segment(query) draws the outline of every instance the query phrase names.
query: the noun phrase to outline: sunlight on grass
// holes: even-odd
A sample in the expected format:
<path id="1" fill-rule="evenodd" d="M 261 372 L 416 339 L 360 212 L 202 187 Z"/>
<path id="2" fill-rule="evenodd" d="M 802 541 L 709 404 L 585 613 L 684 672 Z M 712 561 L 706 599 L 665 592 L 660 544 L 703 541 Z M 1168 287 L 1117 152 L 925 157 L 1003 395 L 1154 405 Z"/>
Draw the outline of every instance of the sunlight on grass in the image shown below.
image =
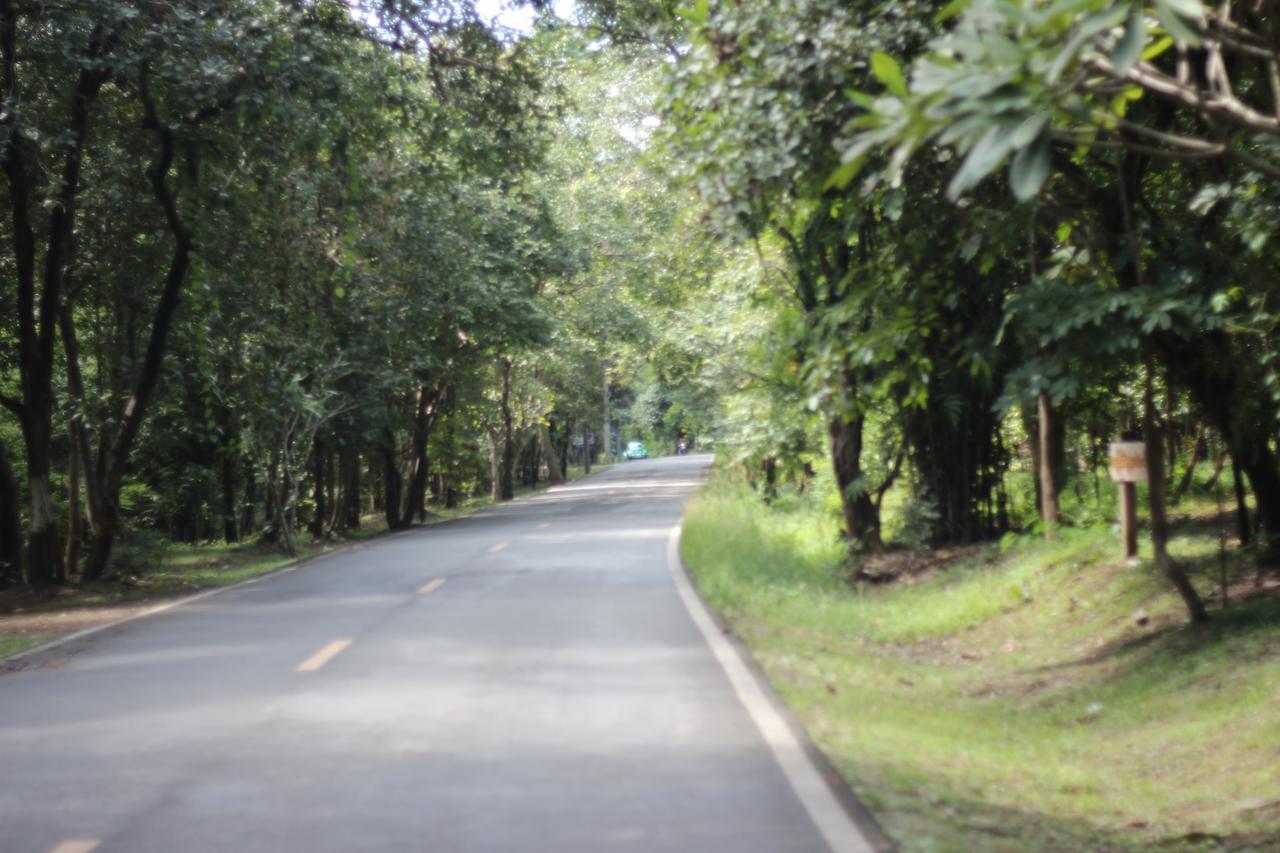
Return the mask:
<path id="1" fill-rule="evenodd" d="M 0 634 L 0 659 L 22 652 L 54 639 L 58 635 L 49 633 L 15 635 L 11 634 Z"/>
<path id="2" fill-rule="evenodd" d="M 865 591 L 849 587 L 834 517 L 800 501 L 772 511 L 746 488 L 720 481 L 703 490 L 687 507 L 683 552 L 705 596 L 729 618 L 814 736 L 907 850 L 1091 849 L 1163 846 L 1196 848 L 1202 837 L 1226 836 L 1237 849 L 1266 849 L 1280 840 L 1280 798 L 1280 603 L 1264 597 L 1214 610 L 1214 625 L 1189 628 L 1178 599 L 1148 563 L 1129 568 L 1116 559 L 1120 544 L 1109 526 L 1063 530 L 1055 543 L 1015 536 L 914 585 L 897 584 Z M 1217 539 L 1200 530 L 1173 543 L 1207 596 L 1217 581 Z M 1240 575 L 1246 563 L 1234 557 L 1229 571 Z"/>

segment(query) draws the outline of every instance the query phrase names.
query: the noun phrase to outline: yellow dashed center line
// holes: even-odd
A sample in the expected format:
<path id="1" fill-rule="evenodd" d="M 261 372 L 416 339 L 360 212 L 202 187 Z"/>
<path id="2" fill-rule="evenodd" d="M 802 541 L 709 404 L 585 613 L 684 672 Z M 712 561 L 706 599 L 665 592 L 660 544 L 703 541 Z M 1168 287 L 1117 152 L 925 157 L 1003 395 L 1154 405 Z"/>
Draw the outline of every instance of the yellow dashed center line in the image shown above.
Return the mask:
<path id="1" fill-rule="evenodd" d="M 538 525 L 538 529 L 545 529 L 551 527 L 551 522 L 543 522 Z"/>
<path id="2" fill-rule="evenodd" d="M 349 639 L 340 639 L 330 643 L 311 656 L 296 668 L 296 672 L 310 672 L 318 670 L 348 647 L 353 642 Z"/>
<path id="3" fill-rule="evenodd" d="M 51 853 L 90 853 L 98 847 L 101 842 L 96 839 L 73 839 L 64 841 L 52 848 Z"/>
<path id="4" fill-rule="evenodd" d="M 502 542 L 504 543 L 498 543 L 492 546 L 488 549 L 490 553 L 495 553 L 503 550 L 508 547 L 508 543 Z"/>
<path id="5" fill-rule="evenodd" d="M 446 583 L 446 579 L 442 578 L 437 578 L 429 581 L 418 590 L 419 594 L 426 595 L 431 593 Z"/>

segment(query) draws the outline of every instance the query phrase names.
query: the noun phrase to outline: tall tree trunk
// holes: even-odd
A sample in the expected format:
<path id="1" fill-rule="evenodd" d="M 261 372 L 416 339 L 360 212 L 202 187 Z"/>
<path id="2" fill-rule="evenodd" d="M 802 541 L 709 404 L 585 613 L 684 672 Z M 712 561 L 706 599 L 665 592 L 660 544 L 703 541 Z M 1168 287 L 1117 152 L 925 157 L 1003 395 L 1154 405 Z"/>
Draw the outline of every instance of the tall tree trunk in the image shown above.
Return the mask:
<path id="1" fill-rule="evenodd" d="M 81 469 L 79 450 L 73 439 L 68 457 L 68 519 L 63 563 L 64 571 L 64 579 L 74 576 L 77 569 L 81 529 L 80 469 Z"/>
<path id="2" fill-rule="evenodd" d="M 28 523 L 26 578 L 32 586 L 51 586 L 62 574 L 62 557 L 50 483 L 54 348 L 68 268 L 71 264 L 80 181 L 92 104 L 110 72 L 87 62 L 79 73 L 70 100 L 62 165 L 54 185 L 43 277 L 37 301 L 35 274 L 35 234 L 30 211 L 43 200 L 32 191 L 30 171 L 33 154 L 17 126 L 21 116 L 16 43 L 19 11 L 16 3 L 0 3 L 0 87 L 11 106 L 0 121 L 4 139 L 0 162 L 8 181 L 16 297 L 18 362 L 22 401 L 5 403 L 20 416 L 27 451 Z M 99 59 L 103 45 L 103 27 L 97 24 L 90 33 L 87 56 Z"/>
<path id="3" fill-rule="evenodd" d="M 381 449 L 383 460 L 383 512 L 389 529 L 399 529 L 400 520 L 401 490 L 402 483 L 395 443 L 395 437 L 391 430 L 384 431 Z"/>
<path id="4" fill-rule="evenodd" d="M 308 528 L 313 538 L 320 539 L 324 536 L 328 515 L 326 473 L 326 452 L 318 435 L 313 440 L 312 469 L 314 513 Z"/>
<path id="5" fill-rule="evenodd" d="M 57 583 L 62 574 L 58 532 L 52 498 L 50 475 L 49 435 L 33 435 L 34 441 L 28 440 L 28 518 L 26 567 L 28 584 L 37 587 L 48 587 Z"/>
<path id="6" fill-rule="evenodd" d="M 526 432 L 526 436 L 523 442 L 526 446 L 526 452 L 529 486 L 536 486 L 541 481 L 543 456 L 539 437 L 535 429 Z"/>
<path id="7" fill-rule="evenodd" d="M 341 449 L 336 453 L 331 452 L 326 454 L 325 473 L 329 511 L 325 523 L 326 535 L 330 535 L 338 529 L 345 512 L 345 505 L 343 495 L 343 489 L 344 485 L 340 470 Z"/>
<path id="8" fill-rule="evenodd" d="M 600 450 L 602 464 L 607 464 L 612 461 L 611 440 L 610 434 L 611 428 L 610 399 L 608 371 L 607 362 L 602 362 L 603 385 L 602 402 L 602 427 L 600 435 L 597 439 L 597 446 Z"/>
<path id="9" fill-rule="evenodd" d="M 99 515 L 91 538 L 88 557 L 82 575 L 83 580 L 96 580 L 103 576 L 110 559 L 114 543 L 119 532 L 119 514 L 118 501 L 114 494 L 104 495 L 100 504 Z"/>
<path id="10" fill-rule="evenodd" d="M 1154 398 L 1153 358 L 1148 357 L 1144 401 L 1144 441 L 1146 446 L 1149 486 L 1148 492 L 1153 550 L 1156 564 L 1179 592 L 1193 621 L 1199 623 L 1207 622 L 1209 617 L 1202 600 L 1184 572 L 1168 553 L 1168 523 L 1165 503 L 1164 432 L 1159 426 Z"/>
<path id="11" fill-rule="evenodd" d="M 777 496 L 777 458 L 774 456 L 769 456 L 764 459 L 762 464 L 764 476 L 764 499 L 767 503 L 773 501 Z"/>
<path id="12" fill-rule="evenodd" d="M 346 519 L 344 529 L 358 529 L 361 524 L 361 456 L 355 448 L 344 448 L 344 468 L 346 480 L 344 491 Z"/>
<path id="13" fill-rule="evenodd" d="M 263 523 L 264 527 L 264 539 L 270 542 L 277 542 L 281 532 L 277 523 L 278 515 L 277 505 L 279 496 L 277 486 L 279 462 L 279 453 L 277 448 L 271 447 L 263 483 L 264 503 Z"/>
<path id="14" fill-rule="evenodd" d="M 84 574 L 86 581 L 100 577 L 105 571 L 119 526 L 119 493 L 135 442 L 159 379 L 175 314 L 190 265 L 193 241 L 179 214 L 175 195 L 168 185 L 168 175 L 175 157 L 175 133 L 158 119 L 144 70 L 139 89 L 144 107 L 144 127 L 155 133 L 159 146 L 158 155 L 149 172 L 153 194 L 162 209 L 174 246 L 163 287 L 153 315 L 147 347 L 130 397 L 123 410 L 118 431 L 99 467 L 104 474 L 100 488 L 104 517 L 95 530 Z"/>
<path id="15" fill-rule="evenodd" d="M 63 343 L 67 376 L 67 388 L 71 413 L 68 424 L 70 440 L 80 462 L 87 501 L 88 519 L 91 528 L 96 528 L 102 511 L 101 496 L 103 485 L 103 473 L 97 463 L 102 462 L 105 454 L 94 455 L 87 425 L 85 411 L 86 407 L 84 385 L 80 367 L 78 340 L 70 304 L 64 305 L 60 313 L 59 324 Z"/>
<path id="16" fill-rule="evenodd" d="M 236 453 L 231 447 L 224 444 L 221 450 L 221 505 L 223 528 L 223 537 L 225 542 L 234 543 L 239 541 L 239 533 L 236 514 Z"/>
<path id="17" fill-rule="evenodd" d="M 511 376 L 512 360 L 504 357 L 500 362 L 501 393 L 500 406 L 500 443 L 498 459 L 498 471 L 497 500 L 511 500 L 514 496 L 514 475 L 515 453 L 514 418 L 510 404 Z"/>
<path id="18" fill-rule="evenodd" d="M 19 505 L 20 498 L 19 485 L 10 465 L 6 448 L 0 442 L 0 586 L 20 583 L 22 579 L 22 538 Z"/>
<path id="19" fill-rule="evenodd" d="M 572 422 L 567 422 L 560 425 L 561 435 L 558 450 L 562 474 L 567 480 L 571 458 L 573 439 L 573 426 Z"/>
<path id="20" fill-rule="evenodd" d="M 257 479 L 253 465 L 246 465 L 245 470 L 244 495 L 240 518 L 239 532 L 242 537 L 249 537 L 256 531 L 257 487 Z"/>
<path id="21" fill-rule="evenodd" d="M 1039 501 L 1045 538 L 1051 540 L 1055 538 L 1055 530 L 1059 520 L 1059 510 L 1057 480 L 1053 453 L 1055 433 L 1054 412 L 1047 393 L 1041 392 L 1037 398 L 1038 444 L 1039 462 Z"/>
<path id="22" fill-rule="evenodd" d="M 500 494 L 501 466 L 500 459 L 501 453 L 500 449 L 501 439 L 499 432 L 492 428 L 487 431 L 486 436 L 488 443 L 490 494 L 491 499 L 495 502 L 501 500 Z"/>
<path id="23" fill-rule="evenodd" d="M 411 460 L 410 475 L 403 506 L 397 528 L 404 528 L 411 525 L 415 516 L 423 515 L 430 470 L 428 448 L 431 428 L 434 420 L 435 408 L 441 393 L 439 389 L 423 384 L 416 391 L 414 424 L 411 448 Z"/>
<path id="24" fill-rule="evenodd" d="M 549 429 L 546 423 L 540 423 L 536 427 L 537 435 L 543 463 L 547 466 L 547 481 L 553 484 L 563 482 L 565 475 Z"/>
<path id="25" fill-rule="evenodd" d="M 865 418 L 859 416 L 850 421 L 836 415 L 828 420 L 828 434 L 835 477 L 841 499 L 846 541 L 859 550 L 873 551 L 881 548 L 880 526 L 874 503 L 862 480 L 861 457 Z"/>

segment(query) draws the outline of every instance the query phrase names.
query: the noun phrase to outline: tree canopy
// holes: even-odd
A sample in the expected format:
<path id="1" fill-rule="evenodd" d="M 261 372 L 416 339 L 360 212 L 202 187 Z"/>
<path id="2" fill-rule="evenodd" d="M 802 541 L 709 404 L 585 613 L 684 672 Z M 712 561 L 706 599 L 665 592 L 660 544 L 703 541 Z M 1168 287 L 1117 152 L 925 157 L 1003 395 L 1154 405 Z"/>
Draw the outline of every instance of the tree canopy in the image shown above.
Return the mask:
<path id="1" fill-rule="evenodd" d="M 0 569 L 6 582 L 42 586 L 111 576 L 114 543 L 149 532 L 184 541 L 261 536 L 292 551 L 299 536 L 340 537 L 372 515 L 399 529 L 470 496 L 512 497 L 517 488 L 613 457 L 624 440 L 712 447 L 775 499 L 781 488 L 831 490 L 853 564 L 905 543 L 957 544 L 1101 517 L 1113 511 L 1097 482 L 1108 440 L 1145 430 L 1156 555 L 1197 619 L 1207 615 L 1194 587 L 1163 549 L 1165 504 L 1185 493 L 1209 432 L 1220 438 L 1237 478 L 1241 541 L 1271 565 L 1280 547 L 1275 281 L 1280 46 L 1267 7 L 1203 6 L 1197 0 L 897 3 L 870 10 L 828 0 L 688 4 L 579 2 L 570 12 L 531 2 L 531 25 L 509 28 L 466 2 L 95 2 L 4 3 L 0 23 L 5 220 L 0 345 Z"/>

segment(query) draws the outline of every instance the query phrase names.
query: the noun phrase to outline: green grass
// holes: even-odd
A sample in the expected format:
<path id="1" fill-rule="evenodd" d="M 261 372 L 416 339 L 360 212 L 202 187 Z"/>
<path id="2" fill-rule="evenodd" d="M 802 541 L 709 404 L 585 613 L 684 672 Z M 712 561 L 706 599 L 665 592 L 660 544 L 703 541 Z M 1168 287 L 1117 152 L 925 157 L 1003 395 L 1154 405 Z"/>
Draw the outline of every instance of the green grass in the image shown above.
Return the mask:
<path id="1" fill-rule="evenodd" d="M 54 639 L 58 635 L 50 633 L 39 633 L 35 634 L 24 634 L 20 635 L 0 634 L 0 661 L 10 655 L 14 655 Z"/>
<path id="2" fill-rule="evenodd" d="M 797 502 L 787 511 L 772 510 L 740 487 L 722 482 L 706 489 L 689 504 L 682 548 L 707 600 L 727 616 L 822 747 L 905 850 L 1119 849 L 1155 847 L 1196 850 L 1219 839 L 1227 848 L 1274 849 L 1280 836 L 1280 600 L 1262 595 L 1213 609 L 1213 624 L 1203 629 L 1186 624 L 1181 603 L 1148 562 L 1132 568 L 1118 561 L 1119 539 L 1108 527 L 1061 531 L 1056 543 L 1016 536 L 918 582 L 858 591 L 847 584 L 834 520 L 820 509 Z M 1217 539 L 1201 526 L 1172 544 L 1206 595 L 1217 587 Z M 1227 571 L 1238 580 L 1250 572 L 1243 559 L 1232 558 Z"/>

